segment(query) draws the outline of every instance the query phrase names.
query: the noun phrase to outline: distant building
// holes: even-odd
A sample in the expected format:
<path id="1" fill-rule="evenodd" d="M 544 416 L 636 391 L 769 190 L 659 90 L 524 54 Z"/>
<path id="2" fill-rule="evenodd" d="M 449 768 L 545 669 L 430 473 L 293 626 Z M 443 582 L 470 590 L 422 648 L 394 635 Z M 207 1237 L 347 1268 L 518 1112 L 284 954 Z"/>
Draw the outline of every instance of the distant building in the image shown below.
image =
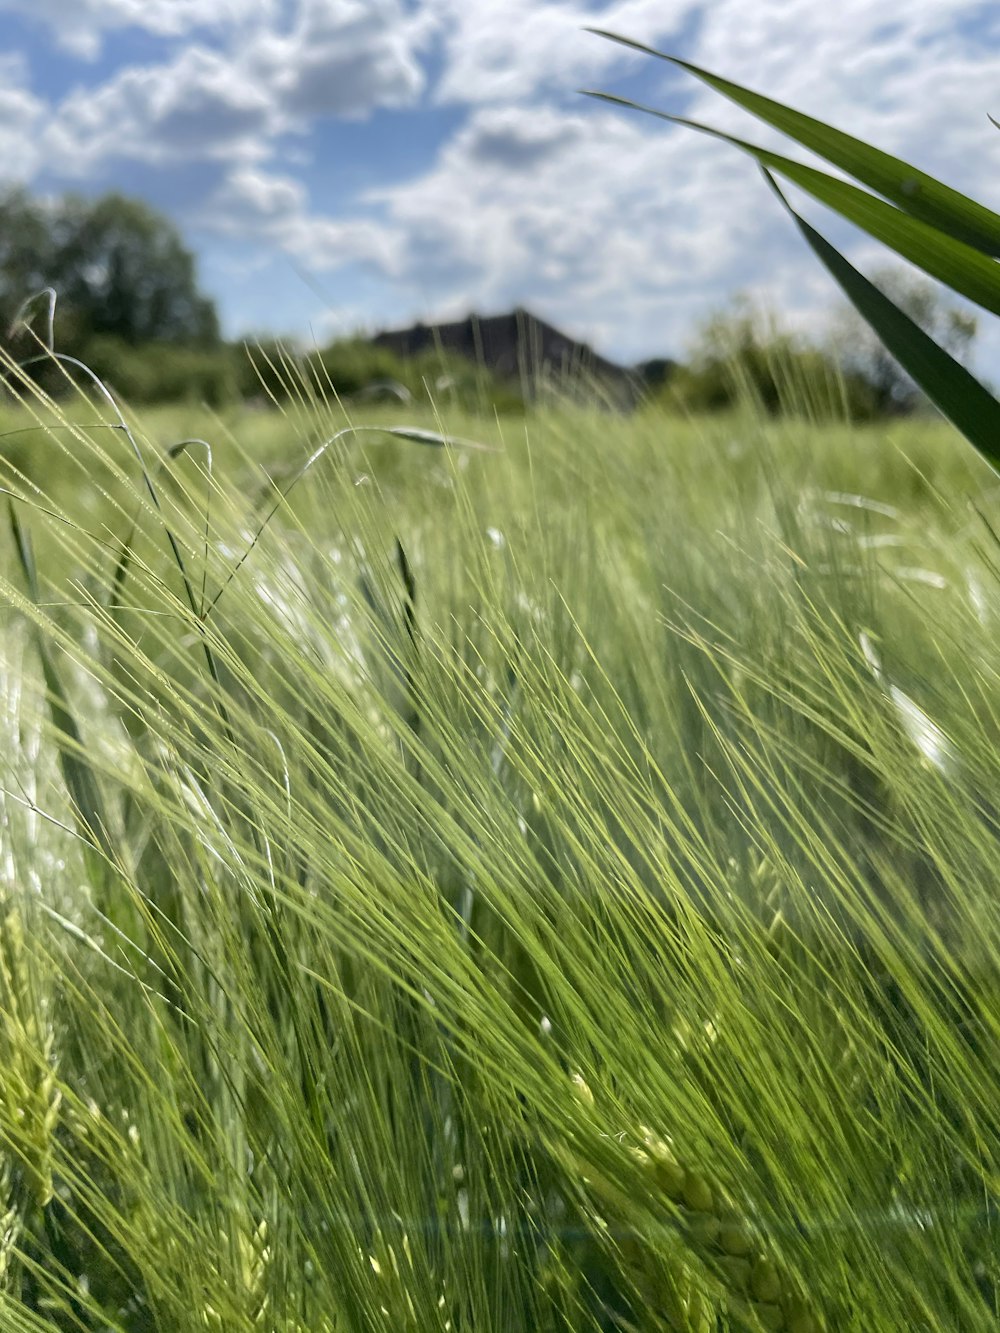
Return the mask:
<path id="1" fill-rule="evenodd" d="M 434 349 L 463 356 L 502 378 L 516 381 L 525 397 L 535 397 L 543 384 L 567 393 L 579 388 L 605 397 L 611 406 L 633 407 L 649 382 L 643 368 L 630 369 L 613 363 L 520 307 L 509 314 L 483 317 L 472 315 L 461 321 L 429 325 L 420 322 L 406 329 L 378 333 L 372 341 L 406 359 Z"/>

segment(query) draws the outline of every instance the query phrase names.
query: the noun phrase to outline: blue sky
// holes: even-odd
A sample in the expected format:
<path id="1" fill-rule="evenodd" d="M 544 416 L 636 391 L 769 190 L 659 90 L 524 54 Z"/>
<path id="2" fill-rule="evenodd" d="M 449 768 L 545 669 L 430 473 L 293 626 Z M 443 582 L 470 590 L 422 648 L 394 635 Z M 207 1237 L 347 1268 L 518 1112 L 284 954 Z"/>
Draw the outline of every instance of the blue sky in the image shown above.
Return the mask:
<path id="1" fill-rule="evenodd" d="M 779 142 L 711 93 L 667 67 L 581 31 L 589 23 L 647 41 L 857 133 L 1000 208 L 1000 137 L 985 114 L 1000 116 L 1000 7 L 963 0 L 716 0 L 711 4 L 669 0 L 0 0 L 0 181 L 20 181 L 37 192 L 122 190 L 143 196 L 173 217 L 198 255 L 203 286 L 216 298 L 227 334 L 278 332 L 323 341 L 337 333 L 525 305 L 618 360 L 682 353 L 694 326 L 739 290 L 771 302 L 803 329 L 819 330 L 837 296 L 748 161 L 690 132 L 579 97 L 579 86 L 600 87 L 769 142 Z M 812 208 L 808 215 L 865 267 L 880 263 L 878 248 Z M 980 346 L 1000 350 L 994 332 Z"/>

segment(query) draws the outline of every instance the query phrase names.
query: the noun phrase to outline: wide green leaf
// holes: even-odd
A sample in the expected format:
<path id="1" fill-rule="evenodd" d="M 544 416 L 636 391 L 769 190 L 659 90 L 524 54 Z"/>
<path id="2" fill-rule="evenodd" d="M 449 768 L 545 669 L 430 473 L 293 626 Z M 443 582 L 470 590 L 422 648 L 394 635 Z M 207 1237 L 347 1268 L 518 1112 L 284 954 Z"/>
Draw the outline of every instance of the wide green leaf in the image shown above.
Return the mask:
<path id="1" fill-rule="evenodd" d="M 1000 315 L 1000 268 L 981 251 L 904 212 L 867 191 L 824 172 L 704 124 L 658 110 L 615 95 L 587 90 L 588 96 L 690 128 L 739 148 L 765 167 L 780 174 L 921 269 L 990 312 Z"/>
<path id="2" fill-rule="evenodd" d="M 908 163 L 816 119 L 687 62 L 639 42 L 596 28 L 589 28 L 595 34 L 666 61 L 689 72 L 722 95 L 862 182 L 911 215 L 992 256 L 1000 256 L 1000 217 L 996 213 Z"/>
<path id="3" fill-rule="evenodd" d="M 769 172 L 765 168 L 764 175 L 813 250 L 890 352 L 927 396 L 964 435 L 996 470 L 1000 471 L 1000 404 L 969 371 L 948 354 L 907 315 L 856 269 L 821 235 L 792 208 Z"/>

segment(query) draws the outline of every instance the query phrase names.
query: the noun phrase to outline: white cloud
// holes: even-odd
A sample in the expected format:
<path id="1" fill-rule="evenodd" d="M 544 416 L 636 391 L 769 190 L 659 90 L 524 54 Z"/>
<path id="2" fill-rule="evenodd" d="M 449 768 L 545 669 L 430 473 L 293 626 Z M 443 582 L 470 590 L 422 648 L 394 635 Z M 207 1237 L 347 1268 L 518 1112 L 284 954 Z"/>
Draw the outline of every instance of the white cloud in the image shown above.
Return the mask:
<path id="1" fill-rule="evenodd" d="M 20 73 L 0 81 L 0 148 L 9 147 L 3 170 L 30 172 L 40 150 L 51 169 L 85 178 L 119 159 L 181 167 L 197 159 L 209 181 L 198 221 L 217 233 L 290 256 L 316 272 L 356 263 L 378 270 L 403 311 L 429 316 L 525 303 L 623 357 L 680 348 L 686 329 L 737 287 L 753 288 L 788 308 L 806 325 L 832 286 L 745 157 L 684 130 L 572 97 L 581 83 L 628 93 L 633 75 L 644 77 L 645 96 L 672 110 L 797 151 L 689 76 L 582 31 L 585 25 L 603 26 L 671 51 L 877 143 L 994 205 L 1000 202 L 999 139 L 985 112 L 1000 115 L 1000 36 L 983 40 L 984 11 L 970 0 L 841 0 L 825 7 L 806 0 L 478 0 L 119 0 L 31 0 L 30 12 L 72 34 L 134 24 L 170 38 L 161 64 L 120 69 L 104 82 L 66 97 L 42 134 L 43 108 Z M 335 218 L 318 214 L 307 187 L 324 158 L 323 138 L 288 140 L 325 117 L 363 117 L 376 108 L 413 106 L 413 142 L 424 149 L 421 99 L 430 71 L 436 71 L 432 100 L 470 108 L 429 169 L 342 203 Z M 29 10 L 28 0 L 0 0 L 1 7 Z M 823 228 L 832 226 L 820 209 L 812 211 Z"/>
<path id="2" fill-rule="evenodd" d="M 661 134 L 605 111 L 587 115 L 544 106 L 483 108 L 475 112 L 430 173 L 417 180 L 369 196 L 386 208 L 390 226 L 398 233 L 397 277 L 411 304 L 421 291 L 432 292 L 444 310 L 497 309 L 522 301 L 573 328 L 587 330 L 616 325 L 615 341 L 624 355 L 637 355 L 650 344 L 652 322 L 661 346 L 678 336 L 710 285 L 735 279 L 748 248 L 765 249 L 774 211 L 746 209 L 746 190 L 755 188 L 753 170 L 734 165 L 731 154 L 678 132 Z"/>
<path id="3" fill-rule="evenodd" d="M 45 144 L 55 169 L 83 177 L 108 160 L 129 158 L 151 163 L 213 158 L 259 160 L 269 157 L 276 137 L 293 130 L 304 131 L 317 116 L 365 114 L 379 106 L 396 106 L 410 101 L 421 91 L 423 75 L 415 53 L 422 27 L 409 21 L 398 0 L 301 0 L 288 28 L 260 27 L 236 33 L 228 50 L 192 43 L 161 64 L 125 67 L 101 85 L 72 92 L 55 110 Z"/>
<path id="4" fill-rule="evenodd" d="M 708 11 L 689 60 L 803 110 L 900 155 L 918 158 L 932 170 L 946 170 L 955 147 L 987 149 L 990 129 L 985 117 L 1000 77 L 1000 50 L 963 34 L 962 23 L 971 21 L 981 7 L 967 0 L 899 0 L 873 7 L 868 0 L 839 0 L 836 5 L 816 5 L 810 0 L 756 0 L 752 7 L 739 0 L 717 0 Z M 699 109 L 712 114 L 714 123 L 750 123 L 715 94 L 700 94 Z"/>
<path id="5" fill-rule="evenodd" d="M 202 223 L 215 231 L 240 237 L 257 236 L 274 237 L 274 231 L 285 225 L 289 218 L 300 215 L 306 207 L 306 190 L 300 181 L 288 176 L 272 173 L 250 166 L 240 166 L 230 172 L 202 209 Z"/>
<path id="6" fill-rule="evenodd" d="M 222 29 L 235 24 L 265 21 L 276 12 L 276 0 L 143 0 L 0 0 L 0 10 L 24 14 L 47 25 L 58 44 L 81 59 L 93 60 L 100 52 L 104 33 L 114 30 L 133 27 L 164 37 L 179 37 L 197 30 Z"/>
<path id="7" fill-rule="evenodd" d="M 347 263 L 369 263 L 386 273 L 399 268 L 401 236 L 397 230 L 369 218 L 353 217 L 342 219 L 318 216 L 309 210 L 306 188 L 295 178 L 250 165 L 233 168 L 201 208 L 197 221 L 210 232 L 265 244 L 316 270 L 330 270 Z"/>
<path id="8" fill-rule="evenodd" d="M 286 252 L 306 266 L 320 271 L 333 269 L 356 261 L 373 266 L 385 274 L 394 275 L 400 271 L 402 238 L 398 230 L 361 217 L 340 219 L 299 214 L 289 219 L 279 238 Z"/>
<path id="9" fill-rule="evenodd" d="M 422 90 L 425 78 L 415 52 L 423 27 L 410 20 L 398 0 L 301 0 L 296 20 L 287 33 L 263 33 L 243 52 L 242 61 L 248 71 L 270 89 L 285 113 L 307 119 L 318 115 L 362 115 L 376 106 L 396 106 L 410 103 Z"/>
<path id="10" fill-rule="evenodd" d="M 544 89 L 570 91 L 582 81 L 593 79 L 614 65 L 637 61 L 640 57 L 584 31 L 587 26 L 605 27 L 646 43 L 677 33 L 699 7 L 695 0 L 679 0 L 669 7 L 660 0 L 616 0 L 612 3 L 588 3 L 584 0 L 426 0 L 427 11 L 434 16 L 445 51 L 445 69 L 436 92 L 440 100 L 464 102 L 511 100 L 534 96 Z"/>
<path id="11" fill-rule="evenodd" d="M 0 55 L 0 185 L 26 181 L 35 173 L 39 163 L 39 136 L 45 112 L 44 103 L 28 89 L 26 63 L 16 54 Z"/>
<path id="12" fill-rule="evenodd" d="M 127 67 L 100 87 L 72 92 L 56 110 L 45 138 L 54 169 L 84 177 L 107 159 L 130 158 L 156 163 L 225 156 L 255 157 L 265 151 L 266 138 L 277 128 L 274 100 L 233 63 L 211 49 L 191 45 L 169 63 L 144 68 Z"/>
<path id="13" fill-rule="evenodd" d="M 316 271 L 356 261 L 378 268 L 394 286 L 401 315 L 446 316 L 525 303 L 625 359 L 682 347 L 693 325 L 740 287 L 780 307 L 801 328 L 815 327 L 819 308 L 836 300 L 836 290 L 764 186 L 749 159 L 688 131 L 581 101 L 572 109 L 541 94 L 513 101 L 508 91 L 547 86 L 557 65 L 561 86 L 615 58 L 618 48 L 589 36 L 565 69 L 555 32 L 590 20 L 655 42 L 664 7 L 630 0 L 602 7 L 487 0 L 433 0 L 439 19 L 448 6 L 457 28 L 447 42 L 443 92 L 473 89 L 475 107 L 426 173 L 370 192 L 361 202 L 377 216 L 327 219 L 313 215 L 289 178 L 263 178 L 257 170 L 230 180 L 232 213 Z M 969 89 L 998 87 L 999 61 L 953 31 L 956 14 L 969 12 L 955 0 L 913 0 L 890 30 L 891 13 L 870 14 L 862 0 L 843 0 L 835 14 L 799 0 L 764 0 L 750 12 L 740 0 L 718 0 L 702 16 L 686 57 L 845 127 L 954 180 L 975 192 L 1000 138 L 969 100 Z M 685 113 L 772 142 L 778 138 L 690 78 Z M 605 85 L 613 89 L 619 74 L 607 64 Z"/>

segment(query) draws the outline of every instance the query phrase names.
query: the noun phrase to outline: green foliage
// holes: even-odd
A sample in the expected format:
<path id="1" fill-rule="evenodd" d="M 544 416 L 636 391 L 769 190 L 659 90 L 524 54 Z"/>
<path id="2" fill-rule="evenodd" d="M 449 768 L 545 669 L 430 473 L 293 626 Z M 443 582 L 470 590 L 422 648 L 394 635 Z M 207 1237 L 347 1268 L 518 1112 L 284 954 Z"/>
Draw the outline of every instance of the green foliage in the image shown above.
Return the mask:
<path id="1" fill-rule="evenodd" d="M 19 189 L 0 197 L 0 317 L 12 354 L 20 361 L 36 357 L 50 335 L 46 289 L 55 291 L 55 330 L 60 351 L 81 360 L 126 401 L 139 405 L 187 399 L 217 407 L 230 401 L 268 396 L 281 403 L 307 392 L 322 398 L 365 396 L 399 402 L 436 402 L 444 406 L 486 412 L 523 410 L 518 391 L 459 357 L 430 352 L 406 361 L 360 338 L 342 339 L 309 356 L 298 357 L 275 339 L 245 348 L 220 345 L 215 307 L 198 291 L 194 261 L 172 224 L 140 201 L 113 194 L 92 201 L 72 195 L 50 202 L 35 200 Z M 64 392 L 75 372 L 43 359 L 32 364 L 30 375 L 49 392 Z"/>
<path id="2" fill-rule="evenodd" d="M 834 358 L 783 329 L 776 317 L 739 297 L 730 309 L 713 315 L 698 331 L 686 361 L 673 372 L 655 398 L 660 403 L 694 413 L 728 410 L 742 404 L 769 415 L 793 415 L 815 421 L 866 420 L 875 414 L 875 404 L 867 382 L 856 371 L 841 372 Z"/>
<path id="3" fill-rule="evenodd" d="M 392 382 L 403 384 L 404 368 L 393 354 L 360 338 L 337 340 L 322 350 L 314 359 L 315 375 L 318 385 L 332 385 L 339 395 L 351 397 L 379 382 Z M 406 388 L 412 392 L 410 385 L 406 384 Z"/>
<path id="4" fill-rule="evenodd" d="M 239 393 L 245 399 L 265 394 L 280 403 L 305 392 L 322 397 L 336 395 L 349 398 L 375 381 L 397 381 L 400 367 L 393 355 L 360 339 L 346 339 L 335 342 L 321 351 L 300 355 L 279 339 L 264 339 L 246 344 L 239 375 Z"/>
<path id="5" fill-rule="evenodd" d="M 6 332 L 23 304 L 45 288 L 54 288 L 59 300 L 60 347 L 77 354 L 92 337 L 114 337 L 133 348 L 148 342 L 210 345 L 218 340 L 218 325 L 214 307 L 198 290 L 193 257 L 171 222 L 140 201 L 114 193 L 92 200 L 70 195 L 51 201 L 34 200 L 18 189 L 0 198 L 0 310 Z"/>
<path id="6" fill-rule="evenodd" d="M 524 402 L 520 383 L 493 372 L 457 353 L 429 349 L 402 362 L 403 376 L 415 399 L 434 402 L 443 407 L 492 416 L 496 413 L 517 414 L 524 412 Z"/>
<path id="7" fill-rule="evenodd" d="M 7 191 L 0 199 L 0 321 L 5 337 L 22 303 L 50 284 L 49 263 L 51 257 L 52 239 L 48 220 L 41 206 L 22 189 L 15 188 Z"/>
<path id="8" fill-rule="evenodd" d="M 146 342 L 136 348 L 120 338 L 109 335 L 98 335 L 88 338 L 81 350 L 81 359 L 117 396 L 134 405 L 190 401 L 218 408 L 235 400 L 239 392 L 244 357 L 239 349 L 223 346 L 204 348 L 161 342 Z"/>

